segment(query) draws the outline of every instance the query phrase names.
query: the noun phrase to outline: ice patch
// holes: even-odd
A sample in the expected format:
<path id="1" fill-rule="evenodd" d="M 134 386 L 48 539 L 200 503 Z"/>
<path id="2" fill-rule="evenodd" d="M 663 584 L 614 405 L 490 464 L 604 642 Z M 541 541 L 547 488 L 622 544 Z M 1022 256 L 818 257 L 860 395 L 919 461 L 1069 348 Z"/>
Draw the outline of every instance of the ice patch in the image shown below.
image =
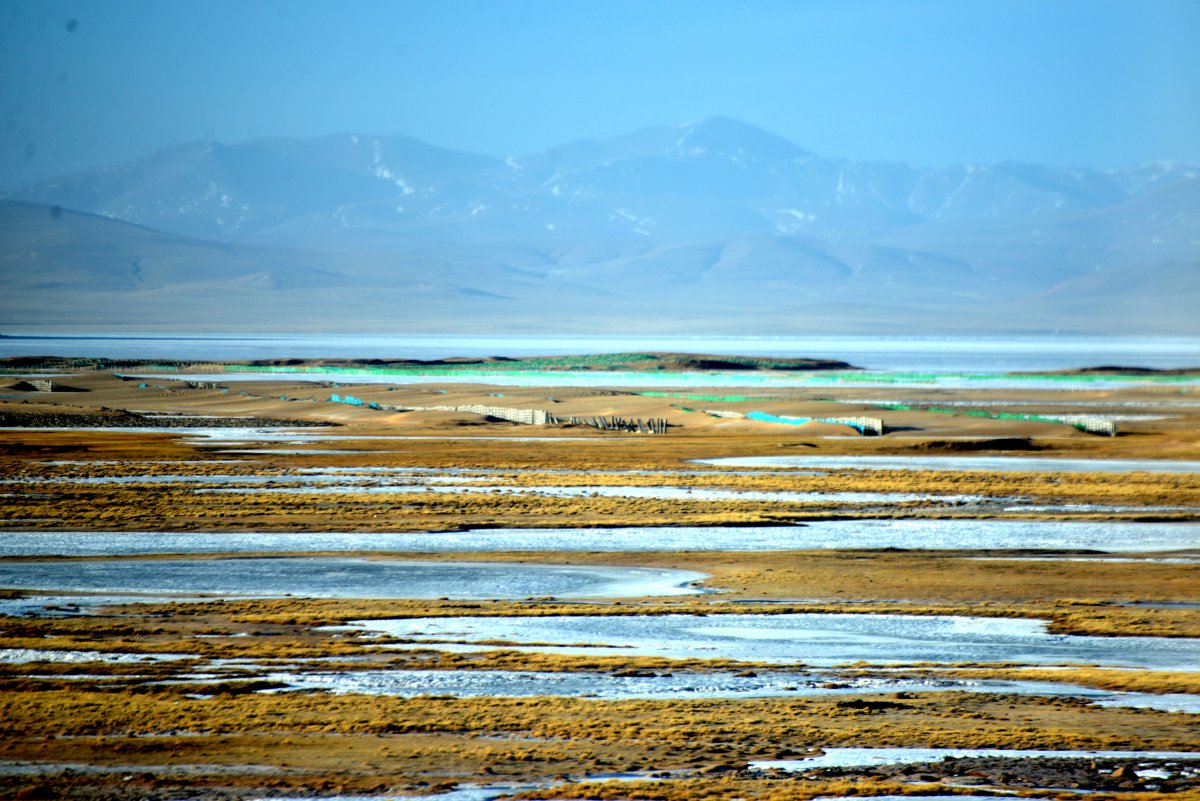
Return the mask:
<path id="1" fill-rule="evenodd" d="M 224 597 L 335 597 L 400 598 L 520 598 L 548 596 L 586 598 L 661 596 L 699 593 L 691 585 L 708 577 L 702 573 L 668 569 L 515 564 L 421 562 L 318 557 L 263 557 L 252 559 L 227 559 L 70 562 L 56 561 L 0 562 L 0 586 L 40 590 L 124 593 L 179 593 L 184 599 L 201 595 Z"/>
<path id="2" fill-rule="evenodd" d="M 498 642 L 537 652 L 592 655 L 610 653 L 678 658 L 703 657 L 824 666 L 865 662 L 871 664 L 993 662 L 1028 664 L 1087 664 L 1192 671 L 1200 669 L 1200 641 L 1185 638 L 1099 637 L 1048 634 L 1042 621 L 1022 619 L 990 619 L 973 630 L 954 616 L 909 616 L 889 614 L 788 614 L 666 615 L 647 617 L 604 616 L 472 617 L 356 621 L 354 627 L 410 639 L 413 647 L 486 650 Z"/>
<path id="3" fill-rule="evenodd" d="M 124 664 L 169 661 L 199 658 L 194 655 L 172 654 L 145 654 L 112 652 L 27 649 L 0 649 L 0 664 L 21 664 L 38 663 L 77 664 L 99 662 L 114 664 Z"/>
<path id="4" fill-rule="evenodd" d="M 823 754 L 803 759 L 751 762 L 751 768 L 761 770 L 780 769 L 790 771 L 805 771 L 818 768 L 839 768 L 929 762 L 936 762 L 946 758 L 1068 758 L 1193 759 L 1200 758 L 1200 752 L 1151 751 L 1075 751 L 974 749 L 890 748 L 827 748 Z"/>

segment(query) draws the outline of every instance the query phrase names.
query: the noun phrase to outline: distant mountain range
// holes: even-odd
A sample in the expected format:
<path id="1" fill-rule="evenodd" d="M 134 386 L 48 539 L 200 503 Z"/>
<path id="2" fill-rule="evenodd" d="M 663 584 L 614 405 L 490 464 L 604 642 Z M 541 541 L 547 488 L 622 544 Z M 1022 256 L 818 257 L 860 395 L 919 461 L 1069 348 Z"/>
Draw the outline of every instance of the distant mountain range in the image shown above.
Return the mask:
<path id="1" fill-rule="evenodd" d="M 0 201 L 0 316 L 5 323 L 196 329 L 228 329 L 709 333 L 952 333 L 975 332 L 1200 333 L 1200 167 L 1162 163 L 1114 172 L 1007 164 L 924 169 L 898 164 L 827 159 L 750 125 L 717 117 L 694 124 L 649 129 L 608 140 L 575 142 L 534 155 L 504 160 L 442 149 L 405 137 L 341 136 L 182 145 L 130 163 L 68 175 L 9 194 Z"/>

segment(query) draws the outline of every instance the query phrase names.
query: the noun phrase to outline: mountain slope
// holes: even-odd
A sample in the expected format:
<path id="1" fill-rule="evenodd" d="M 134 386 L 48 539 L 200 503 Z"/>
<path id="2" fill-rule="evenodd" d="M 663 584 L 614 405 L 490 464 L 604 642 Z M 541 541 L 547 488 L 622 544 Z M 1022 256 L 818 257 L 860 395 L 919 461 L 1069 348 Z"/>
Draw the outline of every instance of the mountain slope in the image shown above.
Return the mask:
<path id="1" fill-rule="evenodd" d="M 323 268 L 321 260 L 310 254 L 239 246 L 192 239 L 98 216 L 20 202 L 0 201 L 0 240 L 6 244 L 0 255 L 0 272 L 10 293 L 54 289 L 97 292 L 153 290 L 167 287 L 238 280 L 301 288 L 320 288 L 346 283 L 346 277 Z"/>
<path id="2" fill-rule="evenodd" d="M 0 238 L 11 244 L 0 263 L 0 317 L 7 325 L 168 330 L 281 330 L 518 332 L 766 333 L 825 332 L 932 333 L 1067 330 L 1085 332 L 1200 333 L 1193 305 L 1200 291 L 1194 264 L 1102 271 L 1008 298 L 997 295 L 962 263 L 885 248 L 846 249 L 836 255 L 805 241 L 766 236 L 696 245 L 576 250 L 571 248 L 551 253 L 514 247 L 496 252 L 469 248 L 383 253 L 329 254 L 199 241 L 101 218 L 27 204 L 0 202 Z"/>
<path id="3" fill-rule="evenodd" d="M 192 143 L 125 164 L 68 176 L 12 193 L 11 198 L 92 213 L 186 235 L 336 248 L 354 245 L 356 233 L 365 247 L 400 238 L 451 238 L 462 241 L 626 235 L 668 240 L 724 233 L 830 236 L 881 234 L 924 223 L 1023 225 L 1112 206 L 1195 175 L 1196 171 L 1165 164 L 1116 173 L 1010 164 L 921 169 L 905 165 L 820 158 L 768 132 L 728 119 L 715 118 L 688 125 L 648 129 L 608 140 L 575 142 L 545 152 L 507 161 L 441 149 L 404 137 L 371 137 L 349 134 L 309 140 L 265 139 L 238 144 Z"/>
<path id="4" fill-rule="evenodd" d="M 77 210 L 191 236 L 234 238 L 311 213 L 335 214 L 343 206 L 435 194 L 458 182 L 471 182 L 500 164 L 498 160 L 440 149 L 407 137 L 363 137 L 348 135 L 309 140 L 267 139 L 227 146 L 217 143 L 190 143 L 124 165 L 79 173 L 37 185 L 12 196 L 16 199 Z"/>

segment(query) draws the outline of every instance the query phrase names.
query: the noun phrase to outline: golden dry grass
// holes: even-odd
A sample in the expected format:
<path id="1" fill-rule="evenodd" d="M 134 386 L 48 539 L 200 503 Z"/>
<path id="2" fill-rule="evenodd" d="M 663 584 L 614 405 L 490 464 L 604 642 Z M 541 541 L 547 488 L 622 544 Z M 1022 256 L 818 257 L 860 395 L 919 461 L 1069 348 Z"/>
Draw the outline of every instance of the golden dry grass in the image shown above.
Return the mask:
<path id="1" fill-rule="evenodd" d="M 770 553 L 446 554 L 423 558 L 679 567 L 708 573 L 722 597 L 589 606 L 554 603 L 290 599 L 125 608 L 112 617 L 0 621 L 0 647 L 189 654 L 200 657 L 269 660 L 262 669 L 229 669 L 214 679 L 187 679 L 203 661 L 125 665 L 11 665 L 0 673 L 0 758 L 122 767 L 117 773 L 58 777 L 75 791 L 108 798 L 121 783 L 150 795 L 168 785 L 192 790 L 395 793 L 457 780 L 543 780 L 630 771 L 677 771 L 667 782 L 570 784 L 537 797 L 806 800 L 820 795 L 953 793 L 945 787 L 884 782 L 802 781 L 697 773 L 706 766 L 800 755 L 809 748 L 843 745 L 1037 748 L 1194 749 L 1196 716 L 1093 706 L 1074 700 L 959 693 L 888 697 L 896 705 L 874 711 L 842 705 L 835 698 L 606 701 L 571 698 L 501 699 L 401 698 L 313 693 L 256 694 L 250 681 L 268 666 L 610 671 L 746 668 L 752 663 L 527 654 L 501 650 L 477 654 L 383 651 L 377 641 L 314 629 L 350 619 L 498 614 L 630 614 L 818 611 L 1016 616 L 1047 619 L 1055 632 L 1109 635 L 1200 636 L 1197 610 L 1128 607 L 1128 601 L 1200 601 L 1197 565 L 1084 561 L 1012 561 L 999 553 L 797 551 Z M 909 517 L 1000 516 L 1195 520 L 1200 477 L 1195 474 L 1108 474 L 908 472 L 732 473 L 691 463 L 707 457 L 791 454 L 933 454 L 953 451 L 955 437 L 1031 438 L 1040 456 L 1200 459 L 1200 411 L 1184 408 L 1169 419 L 1125 424 L 1118 438 L 1091 437 L 1062 426 L 905 412 L 882 414 L 891 425 L 914 429 L 880 438 L 824 439 L 807 430 L 720 420 L 673 407 L 688 402 L 579 390 L 505 390 L 512 405 L 539 406 L 553 393 L 559 412 L 669 418 L 675 427 L 663 437 L 612 436 L 587 429 L 529 429 L 455 413 L 392 414 L 325 403 L 316 387 L 286 381 L 244 385 L 250 395 L 185 389 L 179 381 L 146 391 L 101 373 L 66 380 L 90 391 L 24 403 L 0 402 L 0 411 L 84 412 L 98 406 L 207 414 L 294 417 L 345 423 L 333 452 L 230 454 L 171 435 L 88 430 L 6 432 L 0 444 L 0 477 L 28 483 L 0 502 L 0 527 L 20 529 L 239 531 L 412 531 L 491 527 L 770 524 L 861 515 Z M 805 506 L 765 502 L 420 494 L 389 497 L 365 493 L 199 494 L 204 485 L 85 486 L 60 479 L 142 475 L 281 475 L 298 467 L 421 467 L 475 470 L 477 486 L 678 486 L 769 491 L 964 494 L 999 500 L 982 512 L 923 501 L 866 511 L 826 503 Z M 1002 666 L 908 667 L 905 672 L 1054 681 L 1125 691 L 1200 693 L 1195 674 Z M 836 395 L 905 400 L 920 390 L 856 387 L 845 390 L 787 390 L 780 399 L 721 407 L 818 416 L 876 411 L 822 401 Z M 1108 391 L 1004 392 L 1004 396 L 1046 402 L 1176 398 L 1161 388 Z M 1013 496 L 1047 504 L 1103 504 L 1135 507 L 1129 512 L 1000 511 Z M 387 402 L 427 405 L 434 387 L 348 389 Z M 488 387 L 443 386 L 450 403 L 487 402 Z M 940 391 L 940 398 L 984 399 L 996 392 Z M 521 442 L 528 433 L 581 440 Z M 317 402 L 281 402 L 280 393 Z M 378 439 L 397 434 L 441 439 Z M 798 601 L 754 606 L 754 599 Z"/>
<path id="2" fill-rule="evenodd" d="M 1200 474 L 1006 473 L 835 470 L 826 473 L 753 471 L 736 474 L 692 463 L 706 457 L 776 454 L 920 453 L 925 440 L 885 437 L 838 439 L 804 438 L 788 431 L 767 433 L 761 428 L 688 428 L 663 436 L 615 436 L 594 432 L 579 440 L 554 441 L 555 429 L 545 431 L 552 439 L 534 444 L 520 439 L 531 427 L 500 426 L 501 438 L 472 436 L 493 433 L 488 426 L 414 429 L 364 425 L 361 413 L 336 434 L 363 438 L 299 447 L 311 455 L 281 453 L 223 454 L 220 447 L 187 442 L 174 435 L 89 430 L 8 432 L 0 446 L 0 478 L 39 481 L 0 503 L 0 523 L 37 528 L 211 530 L 292 530 L 411 531 L 497 526 L 508 527 L 777 524 L 832 516 L 911 517 L 996 516 L 1046 518 L 1195 520 Z M 54 479 L 141 475 L 273 475 L 299 466 L 416 467 L 496 471 L 477 474 L 474 484 L 507 487 L 632 485 L 821 493 L 849 491 L 917 493 L 931 497 L 867 510 L 818 499 L 801 504 L 770 501 L 581 497 L 575 498 L 481 493 L 380 495 L 363 492 L 272 494 L 250 492 L 198 494 L 209 485 L 148 484 L 135 487 L 54 483 Z M 1172 421 L 1116 440 L 1072 434 L 1047 438 L 1037 445 L 1058 456 L 1148 456 L 1141 446 L 1153 440 L 1168 454 L 1182 458 L 1200 455 L 1200 435 Z M 1005 508 L 1012 497 L 1036 504 L 1129 506 L 1128 511 L 1078 511 Z M 214 411 L 191 391 L 169 393 L 173 410 Z M 950 494 L 996 499 L 995 505 L 978 512 L 936 499 Z M 92 394 L 64 395 L 58 405 L 31 406 L 53 411 Z M 648 403 L 645 398 L 607 396 L 609 403 Z M 383 440 L 399 431 L 425 438 Z M 965 417 L 965 430 L 973 434 L 980 421 Z M 244 399 L 237 407 L 246 413 L 256 407 Z M 990 424 L 1020 426 L 1019 421 L 984 421 Z M 538 474 L 529 469 L 551 469 L 568 473 Z M 140 397 L 121 385 L 127 401 Z M 27 407 L 0 402 L 0 410 Z M 258 411 L 281 414 L 275 405 Z"/>

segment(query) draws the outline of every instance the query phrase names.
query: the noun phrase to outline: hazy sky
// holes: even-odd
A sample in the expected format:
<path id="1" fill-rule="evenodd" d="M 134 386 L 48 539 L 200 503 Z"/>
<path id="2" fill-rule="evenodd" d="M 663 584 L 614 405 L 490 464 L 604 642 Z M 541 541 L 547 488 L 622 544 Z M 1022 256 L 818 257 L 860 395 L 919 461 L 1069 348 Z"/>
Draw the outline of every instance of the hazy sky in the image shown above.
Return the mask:
<path id="1" fill-rule="evenodd" d="M 1200 162 L 1200 3 L 1195 0 L 911 0 L 724 0 L 387 0 L 0 0 L 0 110 L 4 118 L 0 189 L 75 169 L 130 159 L 166 146 L 207 137 L 228 142 L 263 136 L 310 136 L 341 132 L 403 133 L 443 146 L 503 156 L 531 152 L 566 142 L 724 114 L 761 126 L 821 155 L 902 161 L 920 165 L 1011 160 L 1115 168 L 1164 159 Z"/>

